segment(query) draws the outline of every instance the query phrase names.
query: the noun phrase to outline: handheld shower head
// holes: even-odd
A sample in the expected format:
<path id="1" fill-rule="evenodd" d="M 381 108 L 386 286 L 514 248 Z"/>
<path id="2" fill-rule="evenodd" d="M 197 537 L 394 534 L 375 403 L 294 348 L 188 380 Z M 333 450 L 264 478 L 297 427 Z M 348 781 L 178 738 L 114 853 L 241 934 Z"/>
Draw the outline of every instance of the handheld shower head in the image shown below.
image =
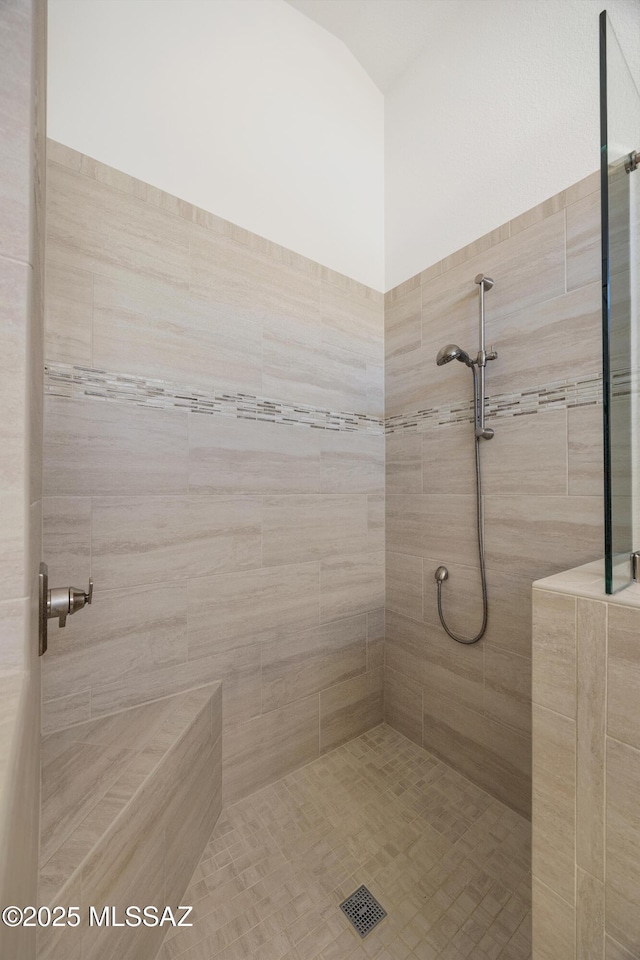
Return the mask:
<path id="1" fill-rule="evenodd" d="M 459 360 L 469 366 L 473 365 L 469 355 L 456 344 L 448 344 L 439 351 L 436 360 L 437 365 L 440 366 L 445 364 L 455 359 Z"/>

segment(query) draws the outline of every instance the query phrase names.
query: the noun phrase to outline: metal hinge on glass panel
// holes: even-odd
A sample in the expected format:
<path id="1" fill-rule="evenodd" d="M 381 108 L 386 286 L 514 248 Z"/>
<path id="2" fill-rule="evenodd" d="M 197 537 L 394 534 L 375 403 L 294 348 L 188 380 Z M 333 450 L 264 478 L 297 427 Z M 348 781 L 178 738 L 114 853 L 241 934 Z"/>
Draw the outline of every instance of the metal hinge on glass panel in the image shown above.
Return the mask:
<path id="1" fill-rule="evenodd" d="M 631 554 L 631 577 L 634 582 L 640 582 L 640 551 L 637 551 Z"/>
<path id="2" fill-rule="evenodd" d="M 634 150 L 629 154 L 627 159 L 625 162 L 625 171 L 628 173 L 634 172 L 640 164 L 640 153 Z"/>
<path id="3" fill-rule="evenodd" d="M 48 619 L 57 618 L 59 622 L 59 627 L 65 627 L 67 616 L 72 615 L 85 606 L 92 604 L 93 586 L 93 579 L 89 579 L 88 593 L 81 588 L 69 587 L 48 589 L 48 565 L 41 561 L 39 573 L 39 655 L 46 653 L 48 642 Z"/>

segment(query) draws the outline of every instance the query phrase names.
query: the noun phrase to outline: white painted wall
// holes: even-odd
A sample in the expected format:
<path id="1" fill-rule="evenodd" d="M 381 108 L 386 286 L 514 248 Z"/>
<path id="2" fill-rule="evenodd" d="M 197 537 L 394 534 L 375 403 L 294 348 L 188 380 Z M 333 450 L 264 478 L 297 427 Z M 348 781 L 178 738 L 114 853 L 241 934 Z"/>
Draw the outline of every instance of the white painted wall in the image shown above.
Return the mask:
<path id="1" fill-rule="evenodd" d="M 433 4 L 434 22 L 432 42 L 385 96 L 385 285 L 388 289 L 594 171 L 599 165 L 598 13 L 606 6 L 639 83 L 640 79 L 640 0 L 448 0 Z"/>
<path id="2" fill-rule="evenodd" d="M 376 288 L 383 289 L 383 96 L 345 45 L 282 0 L 49 0 L 48 136 Z"/>

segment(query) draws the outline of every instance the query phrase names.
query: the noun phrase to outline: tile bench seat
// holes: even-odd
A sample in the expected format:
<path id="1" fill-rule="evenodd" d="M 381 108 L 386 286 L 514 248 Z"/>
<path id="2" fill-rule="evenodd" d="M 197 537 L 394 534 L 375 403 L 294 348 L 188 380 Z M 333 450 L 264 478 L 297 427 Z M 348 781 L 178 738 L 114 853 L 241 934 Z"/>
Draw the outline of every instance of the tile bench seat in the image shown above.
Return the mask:
<path id="1" fill-rule="evenodd" d="M 165 905 L 178 905 L 221 810 L 221 684 L 214 684 L 68 728 L 42 738 L 42 784 L 40 905 L 79 906 L 83 922 L 79 928 L 44 929 L 39 937 L 38 960 L 116 960 L 153 960 L 166 931 L 159 928 L 88 928 L 89 906 Z"/>

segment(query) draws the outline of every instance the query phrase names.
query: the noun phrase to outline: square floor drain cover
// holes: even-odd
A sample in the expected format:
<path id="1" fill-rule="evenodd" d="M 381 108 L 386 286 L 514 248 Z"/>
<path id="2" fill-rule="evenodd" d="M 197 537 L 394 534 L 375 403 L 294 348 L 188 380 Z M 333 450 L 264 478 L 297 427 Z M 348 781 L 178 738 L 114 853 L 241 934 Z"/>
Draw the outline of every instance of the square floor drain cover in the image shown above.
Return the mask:
<path id="1" fill-rule="evenodd" d="M 362 885 L 339 906 L 358 932 L 361 937 L 365 937 L 379 922 L 388 915 L 366 887 Z"/>

